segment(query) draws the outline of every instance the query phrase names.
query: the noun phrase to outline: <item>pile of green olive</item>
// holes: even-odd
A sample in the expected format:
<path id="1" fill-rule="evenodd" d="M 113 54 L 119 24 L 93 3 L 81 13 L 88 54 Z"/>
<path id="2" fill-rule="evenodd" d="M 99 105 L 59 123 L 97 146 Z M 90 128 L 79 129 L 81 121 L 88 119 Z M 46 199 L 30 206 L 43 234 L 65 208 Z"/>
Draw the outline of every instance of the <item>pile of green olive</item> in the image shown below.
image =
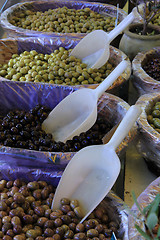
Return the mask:
<path id="1" fill-rule="evenodd" d="M 21 9 L 17 11 L 10 16 L 9 22 L 15 26 L 30 30 L 48 32 L 71 33 L 88 33 L 94 30 L 100 29 L 106 31 L 111 31 L 115 26 L 115 22 L 116 18 L 109 16 L 104 16 L 98 13 L 93 11 L 89 8 L 79 9 L 78 10 L 74 9 L 69 9 L 66 7 L 61 7 L 63 8 L 50 9 L 44 12 L 40 11 L 34 12 L 36 11 Z"/>
<path id="2" fill-rule="evenodd" d="M 68 85 L 100 84 L 110 73 L 114 68 L 109 61 L 103 66 L 99 69 L 95 69 L 89 68 L 87 70 L 87 65 L 81 62 L 81 60 L 73 56 L 69 55 L 71 49 L 67 50 L 61 46 L 60 48 L 56 50 L 52 53 L 50 55 L 48 54 L 37 53 L 34 49 L 29 52 L 25 51 L 20 54 L 13 54 L 11 59 L 5 64 L 0 64 L 0 76 L 12 81 L 33 82 L 41 82 L 53 84 Z"/>
<path id="3" fill-rule="evenodd" d="M 152 106 L 151 113 L 147 115 L 147 119 L 149 123 L 151 126 L 152 127 L 158 132 L 160 133 L 160 103 L 158 100 L 158 103 L 157 101 L 153 107 Z"/>

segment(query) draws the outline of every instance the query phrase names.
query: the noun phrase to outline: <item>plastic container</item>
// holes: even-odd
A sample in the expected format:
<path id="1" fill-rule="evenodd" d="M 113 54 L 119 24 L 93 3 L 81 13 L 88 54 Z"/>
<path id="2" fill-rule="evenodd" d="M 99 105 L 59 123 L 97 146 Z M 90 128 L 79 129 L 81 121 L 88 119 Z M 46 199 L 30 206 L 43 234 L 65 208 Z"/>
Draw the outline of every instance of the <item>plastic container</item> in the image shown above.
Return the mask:
<path id="1" fill-rule="evenodd" d="M 157 80 L 156 80 L 147 74 L 145 70 L 143 68 L 148 60 L 149 60 L 155 57 L 158 58 L 160 58 L 160 47 L 155 47 L 149 51 L 138 53 L 135 57 L 132 62 L 133 74 L 132 81 L 133 85 L 137 91 L 139 95 L 139 96 L 144 94 L 151 93 L 158 91 L 160 91 L 160 82 Z"/>

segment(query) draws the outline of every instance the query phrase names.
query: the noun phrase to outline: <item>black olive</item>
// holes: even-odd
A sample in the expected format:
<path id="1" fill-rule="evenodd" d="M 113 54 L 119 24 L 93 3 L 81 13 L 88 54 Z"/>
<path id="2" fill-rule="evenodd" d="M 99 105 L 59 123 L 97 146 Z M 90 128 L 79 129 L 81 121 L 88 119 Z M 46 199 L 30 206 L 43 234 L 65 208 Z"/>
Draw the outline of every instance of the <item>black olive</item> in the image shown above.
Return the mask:
<path id="1" fill-rule="evenodd" d="M 18 129 L 16 127 L 12 127 L 11 129 L 11 133 L 16 134 L 18 134 Z"/>

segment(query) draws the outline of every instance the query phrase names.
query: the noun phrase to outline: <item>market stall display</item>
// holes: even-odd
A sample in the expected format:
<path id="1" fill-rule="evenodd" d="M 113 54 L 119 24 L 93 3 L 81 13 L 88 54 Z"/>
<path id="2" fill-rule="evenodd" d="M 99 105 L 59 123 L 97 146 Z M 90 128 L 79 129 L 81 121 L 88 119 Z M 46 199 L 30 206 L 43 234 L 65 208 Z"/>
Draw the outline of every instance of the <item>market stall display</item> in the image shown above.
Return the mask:
<path id="1" fill-rule="evenodd" d="M 142 108 L 142 113 L 137 123 L 138 125 L 138 129 L 139 135 L 138 140 L 138 144 L 137 146 L 140 153 L 146 161 L 147 165 L 151 171 L 152 171 L 156 174 L 159 175 L 160 169 L 159 148 L 160 140 L 159 142 L 160 137 L 159 128 L 158 122 L 159 124 L 159 120 L 158 111 L 159 113 L 158 106 L 160 105 L 158 105 L 160 98 L 158 90 L 157 92 L 148 94 L 143 94 L 145 95 L 140 96 L 136 103 L 139 104 Z"/>

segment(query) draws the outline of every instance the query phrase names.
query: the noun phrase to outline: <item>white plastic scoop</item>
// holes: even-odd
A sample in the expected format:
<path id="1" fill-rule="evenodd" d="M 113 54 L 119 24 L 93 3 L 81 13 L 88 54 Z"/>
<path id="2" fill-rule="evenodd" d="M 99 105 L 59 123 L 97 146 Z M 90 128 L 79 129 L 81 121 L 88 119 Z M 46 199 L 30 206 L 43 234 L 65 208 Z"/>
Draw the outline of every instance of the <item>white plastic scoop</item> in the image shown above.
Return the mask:
<path id="1" fill-rule="evenodd" d="M 120 171 L 120 161 L 115 151 L 116 149 L 128 133 L 132 126 L 139 116 L 141 112 L 141 110 L 137 105 L 132 105 L 121 122 L 110 140 L 107 144 L 103 145 L 95 145 L 83 148 L 78 152 L 76 153 L 67 166 L 64 171 L 57 188 L 55 194 L 52 204 L 52 209 L 54 210 L 59 209 L 60 203 L 61 198 L 77 199 L 78 200 L 83 211 L 84 217 L 81 221 L 82 223 L 86 218 L 96 207 L 103 199 L 115 183 Z"/>
<path id="2" fill-rule="evenodd" d="M 93 31 L 85 36 L 74 48 L 71 52 L 70 55 L 74 56 L 82 60 L 83 63 L 86 63 L 88 68 L 97 68 L 97 69 L 101 67 L 108 61 L 110 52 L 109 47 L 110 42 L 116 37 L 134 20 L 136 12 L 136 8 L 134 8 L 131 13 L 116 26 L 111 32 L 107 33 L 105 31 L 101 30 L 97 30 Z"/>
<path id="3" fill-rule="evenodd" d="M 91 128 L 95 122 L 97 118 L 97 103 L 98 99 L 107 88 L 121 75 L 128 65 L 127 61 L 124 60 L 119 64 L 101 84 L 95 89 L 84 88 L 76 91 L 69 95 L 65 98 L 53 109 L 45 120 L 42 124 L 42 128 L 48 133 L 52 134 L 55 141 L 60 141 L 64 142 L 69 139 L 71 139 L 75 136 L 81 134 L 79 133 L 84 132 Z"/>

